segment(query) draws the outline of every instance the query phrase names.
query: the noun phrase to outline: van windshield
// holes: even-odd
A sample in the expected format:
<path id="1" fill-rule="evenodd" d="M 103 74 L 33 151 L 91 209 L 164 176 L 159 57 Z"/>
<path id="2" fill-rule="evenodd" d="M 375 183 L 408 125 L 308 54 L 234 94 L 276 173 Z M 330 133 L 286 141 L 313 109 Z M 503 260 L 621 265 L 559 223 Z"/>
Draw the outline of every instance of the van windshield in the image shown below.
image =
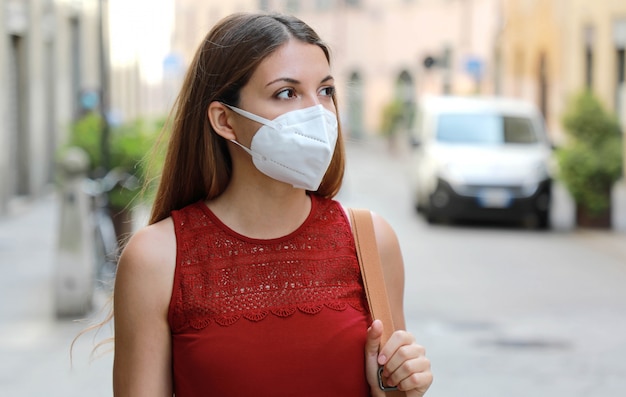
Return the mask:
<path id="1" fill-rule="evenodd" d="M 436 140 L 439 142 L 465 144 L 492 145 L 515 143 L 516 144 L 533 144 L 539 142 L 530 118 L 505 116 L 495 114 L 443 114 L 438 117 L 437 123 Z"/>

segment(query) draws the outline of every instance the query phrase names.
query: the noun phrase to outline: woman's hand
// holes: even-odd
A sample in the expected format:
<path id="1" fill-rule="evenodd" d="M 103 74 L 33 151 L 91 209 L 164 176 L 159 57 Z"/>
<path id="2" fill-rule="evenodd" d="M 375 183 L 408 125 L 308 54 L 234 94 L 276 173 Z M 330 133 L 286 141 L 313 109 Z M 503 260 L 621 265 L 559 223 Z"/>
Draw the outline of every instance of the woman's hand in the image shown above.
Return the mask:
<path id="1" fill-rule="evenodd" d="M 379 351 L 383 327 L 381 320 L 375 320 L 368 330 L 365 348 L 367 379 L 372 392 L 372 396 L 384 396 L 385 392 L 380 389 L 377 374 L 379 366 L 384 366 L 383 379 L 386 386 L 397 386 L 399 390 L 407 392 L 408 396 L 420 397 L 424 395 L 434 380 L 430 368 L 430 362 L 425 356 L 425 349 L 416 343 L 413 335 L 406 331 L 396 331 Z"/>

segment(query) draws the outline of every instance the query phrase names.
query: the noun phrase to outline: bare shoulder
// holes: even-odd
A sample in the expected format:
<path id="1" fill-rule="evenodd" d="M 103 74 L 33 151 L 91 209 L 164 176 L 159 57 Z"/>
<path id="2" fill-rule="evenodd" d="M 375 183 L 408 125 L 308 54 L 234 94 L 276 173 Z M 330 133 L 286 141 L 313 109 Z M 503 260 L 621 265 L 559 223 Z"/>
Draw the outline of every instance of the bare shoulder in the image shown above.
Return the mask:
<path id="1" fill-rule="evenodd" d="M 381 256 L 390 256 L 394 257 L 399 255 L 401 256 L 399 243 L 395 231 L 385 218 L 372 211 L 372 219 L 378 246 Z M 402 260 L 394 260 L 384 264 L 387 266 L 403 266 Z"/>
<path id="2" fill-rule="evenodd" d="M 174 275 L 176 256 L 176 240 L 173 223 L 170 217 L 159 222 L 145 227 L 136 232 L 127 243 L 120 258 L 116 279 L 115 295 L 119 295 L 125 290 L 143 291 L 148 292 L 156 298 L 164 302 L 168 300 Z"/>
<path id="3" fill-rule="evenodd" d="M 125 263 L 130 263 L 134 266 L 160 267 L 167 264 L 171 259 L 175 260 L 176 240 L 172 219 L 167 217 L 166 219 L 138 230 L 131 238 L 128 242 L 122 254 L 122 261 Z"/>

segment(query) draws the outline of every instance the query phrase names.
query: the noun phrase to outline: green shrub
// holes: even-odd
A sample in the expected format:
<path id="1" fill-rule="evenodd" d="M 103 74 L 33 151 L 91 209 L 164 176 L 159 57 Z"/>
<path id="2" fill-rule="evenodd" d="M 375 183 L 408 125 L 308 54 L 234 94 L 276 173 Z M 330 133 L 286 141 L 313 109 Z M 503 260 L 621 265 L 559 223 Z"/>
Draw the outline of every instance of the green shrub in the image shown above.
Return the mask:
<path id="1" fill-rule="evenodd" d="M 620 177 L 622 164 L 622 149 L 620 128 L 616 118 L 605 110 L 599 100 L 589 92 L 584 92 L 574 97 L 567 108 L 563 118 L 563 124 L 570 139 L 567 146 L 558 150 L 557 155 L 561 178 L 573 196 L 578 206 L 592 216 L 598 216 L 606 212 L 610 207 L 610 192 L 613 185 Z"/>
<path id="2" fill-rule="evenodd" d="M 109 167 L 129 174 L 136 178 L 136 188 L 117 186 L 109 195 L 109 200 L 111 207 L 120 208 L 125 208 L 137 198 L 141 187 L 149 177 L 146 158 L 163 126 L 162 120 L 150 121 L 142 119 L 138 119 L 118 126 L 112 127 L 109 134 Z M 94 177 L 101 172 L 103 166 L 102 151 L 102 117 L 96 113 L 90 113 L 73 124 L 70 130 L 71 133 L 66 146 L 77 146 L 86 151 L 90 160 L 90 176 Z M 148 198 L 150 192 L 146 194 Z"/>
<path id="3" fill-rule="evenodd" d="M 89 113 L 71 125 L 69 138 L 66 146 L 70 147 L 74 146 L 79 147 L 86 151 L 90 161 L 90 170 L 92 172 L 102 166 L 102 153 L 101 144 L 102 118 L 96 113 Z"/>

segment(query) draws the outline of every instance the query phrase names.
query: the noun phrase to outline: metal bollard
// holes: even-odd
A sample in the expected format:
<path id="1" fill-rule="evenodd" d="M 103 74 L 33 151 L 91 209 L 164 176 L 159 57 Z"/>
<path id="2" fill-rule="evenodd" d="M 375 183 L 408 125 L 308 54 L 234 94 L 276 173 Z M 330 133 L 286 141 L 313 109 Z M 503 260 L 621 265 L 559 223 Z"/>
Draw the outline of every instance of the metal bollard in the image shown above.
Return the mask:
<path id="1" fill-rule="evenodd" d="M 53 287 L 55 308 L 57 317 L 73 317 L 86 315 L 92 308 L 94 291 L 95 259 L 93 237 L 93 220 L 89 198 L 82 188 L 85 179 L 89 161 L 87 154 L 81 148 L 69 148 L 65 154 L 59 167 L 63 174 L 61 191 L 59 227 L 56 264 Z"/>
<path id="2" fill-rule="evenodd" d="M 612 228 L 615 232 L 624 233 L 626 232 L 626 178 L 623 178 L 616 182 L 611 191 L 611 222 Z"/>

